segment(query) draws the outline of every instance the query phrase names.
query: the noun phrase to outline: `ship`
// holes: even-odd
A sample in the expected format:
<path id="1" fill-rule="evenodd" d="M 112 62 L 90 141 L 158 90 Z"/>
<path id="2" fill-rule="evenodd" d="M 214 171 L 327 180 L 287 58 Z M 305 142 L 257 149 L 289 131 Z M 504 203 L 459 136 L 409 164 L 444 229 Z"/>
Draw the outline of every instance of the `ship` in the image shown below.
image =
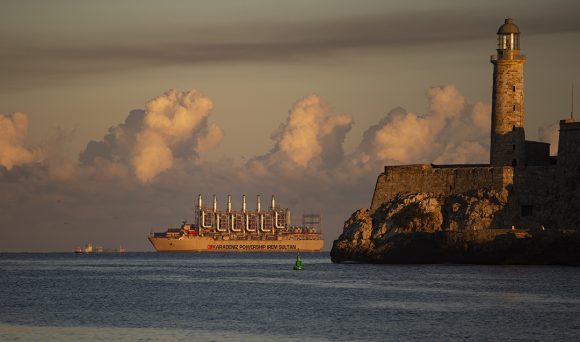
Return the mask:
<path id="1" fill-rule="evenodd" d="M 74 251 L 75 254 L 101 253 L 125 253 L 127 250 L 123 247 L 122 246 L 117 249 L 105 248 L 101 246 L 98 246 L 94 247 L 90 242 L 83 247 L 76 247 Z"/>
<path id="2" fill-rule="evenodd" d="M 169 228 L 164 231 L 150 233 L 148 238 L 157 252 L 306 252 L 312 252 L 321 251 L 324 244 L 320 214 L 302 214 L 302 226 L 292 226 L 291 211 L 287 208 L 281 208 L 277 203 L 273 195 L 270 206 L 267 210 L 262 210 L 261 205 L 260 195 L 257 196 L 256 211 L 247 211 L 246 196 L 242 195 L 242 204 L 240 212 L 232 210 L 231 195 L 227 196 L 227 206 L 225 210 L 218 210 L 216 194 L 213 198 L 213 207 L 207 207 L 203 205 L 202 195 L 199 195 L 195 211 L 194 223 L 188 223 L 185 219 L 177 228 Z"/>

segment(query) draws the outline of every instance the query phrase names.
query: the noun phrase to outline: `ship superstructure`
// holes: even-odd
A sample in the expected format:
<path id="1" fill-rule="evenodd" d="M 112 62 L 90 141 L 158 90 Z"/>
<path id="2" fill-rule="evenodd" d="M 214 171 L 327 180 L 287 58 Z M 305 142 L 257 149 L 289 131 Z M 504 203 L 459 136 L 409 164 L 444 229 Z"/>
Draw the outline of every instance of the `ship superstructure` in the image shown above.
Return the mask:
<path id="1" fill-rule="evenodd" d="M 303 214 L 303 226 L 292 226 L 290 209 L 279 207 L 273 195 L 268 209 L 263 210 L 261 204 L 261 196 L 257 195 L 256 208 L 255 212 L 247 210 L 246 195 L 242 197 L 241 211 L 232 210 L 231 196 L 228 194 L 226 210 L 218 210 L 216 194 L 213 198 L 213 203 L 211 207 L 204 206 L 202 196 L 199 194 L 195 208 L 195 223 L 191 224 L 183 221 L 179 228 L 170 228 L 163 232 L 153 233 L 149 236 L 149 240 L 157 251 L 162 252 L 226 251 L 266 251 L 270 252 L 281 251 L 320 251 L 324 244 L 321 228 L 321 218 L 319 214 Z"/>

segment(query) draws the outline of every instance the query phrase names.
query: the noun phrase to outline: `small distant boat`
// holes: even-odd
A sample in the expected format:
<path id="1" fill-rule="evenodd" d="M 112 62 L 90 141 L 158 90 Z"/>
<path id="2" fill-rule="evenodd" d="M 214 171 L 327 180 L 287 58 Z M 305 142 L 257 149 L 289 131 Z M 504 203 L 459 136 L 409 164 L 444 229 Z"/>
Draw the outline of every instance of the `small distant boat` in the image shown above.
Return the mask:
<path id="1" fill-rule="evenodd" d="M 101 246 L 93 247 L 91 243 L 87 243 L 84 247 L 76 247 L 74 251 L 75 254 L 79 254 L 98 253 L 122 253 L 127 252 L 126 248 L 122 247 L 122 246 L 117 249 L 115 249 L 105 248 Z"/>
<path id="2" fill-rule="evenodd" d="M 77 254 L 91 253 L 93 252 L 93 248 L 92 244 L 88 243 L 83 247 L 76 247 L 74 252 Z"/>

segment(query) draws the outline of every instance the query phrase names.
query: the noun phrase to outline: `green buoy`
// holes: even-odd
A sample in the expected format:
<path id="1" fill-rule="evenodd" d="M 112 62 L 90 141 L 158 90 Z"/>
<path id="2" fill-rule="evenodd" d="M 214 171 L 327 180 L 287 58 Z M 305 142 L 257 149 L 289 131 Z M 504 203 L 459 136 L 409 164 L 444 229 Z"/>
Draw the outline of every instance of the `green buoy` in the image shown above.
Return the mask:
<path id="1" fill-rule="evenodd" d="M 293 268 L 295 270 L 303 270 L 303 267 L 299 253 L 297 256 L 297 259 Z"/>

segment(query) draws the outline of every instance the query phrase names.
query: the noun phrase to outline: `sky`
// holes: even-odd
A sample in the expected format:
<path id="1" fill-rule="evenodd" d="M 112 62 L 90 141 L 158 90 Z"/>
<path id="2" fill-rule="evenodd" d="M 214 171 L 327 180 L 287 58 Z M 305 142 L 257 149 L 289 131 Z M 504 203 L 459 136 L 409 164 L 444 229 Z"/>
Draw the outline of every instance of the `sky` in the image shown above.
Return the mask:
<path id="1" fill-rule="evenodd" d="M 198 193 L 208 202 L 215 193 L 224 208 L 227 195 L 232 194 L 234 207 L 241 207 L 241 195 L 246 194 L 253 209 L 255 195 L 276 195 L 278 203 L 293 210 L 295 221 L 304 212 L 321 212 L 327 250 L 342 231 L 343 222 L 357 209 L 369 206 L 376 179 L 385 165 L 424 163 L 488 163 L 492 73 L 491 55 L 495 53 L 496 33 L 505 18 L 512 17 L 521 30 L 521 49 L 527 57 L 525 68 L 525 138 L 551 142 L 553 155 L 557 150 L 557 122 L 571 114 L 571 84 L 580 80 L 580 23 L 577 19 L 580 7 L 578 1 L 422 1 L 418 0 L 212 1 L 1 1 L 0 21 L 0 237 L 0 251 L 69 251 L 88 242 L 113 248 L 122 245 L 133 251 L 152 251 L 147 234 L 193 219 L 193 209 Z"/>

